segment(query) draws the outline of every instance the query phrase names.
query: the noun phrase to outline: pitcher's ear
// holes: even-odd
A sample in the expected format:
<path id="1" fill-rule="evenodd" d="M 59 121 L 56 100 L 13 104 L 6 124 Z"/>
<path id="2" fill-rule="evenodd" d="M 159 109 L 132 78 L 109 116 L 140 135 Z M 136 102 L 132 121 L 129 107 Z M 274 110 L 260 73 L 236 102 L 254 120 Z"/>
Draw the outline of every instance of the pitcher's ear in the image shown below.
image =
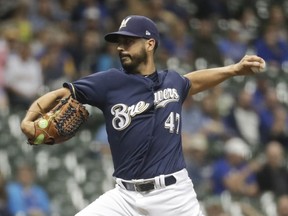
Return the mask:
<path id="1" fill-rule="evenodd" d="M 151 38 L 152 39 L 147 39 L 146 43 L 146 47 L 147 51 L 154 51 L 155 48 L 156 50 L 156 43 L 155 39 Z"/>

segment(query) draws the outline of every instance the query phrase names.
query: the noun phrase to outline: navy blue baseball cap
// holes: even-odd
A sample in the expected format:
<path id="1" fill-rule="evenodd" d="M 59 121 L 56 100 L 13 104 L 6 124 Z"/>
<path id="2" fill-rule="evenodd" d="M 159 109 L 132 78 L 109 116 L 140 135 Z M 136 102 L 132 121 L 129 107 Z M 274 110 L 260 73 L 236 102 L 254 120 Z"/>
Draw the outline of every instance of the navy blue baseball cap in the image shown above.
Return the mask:
<path id="1" fill-rule="evenodd" d="M 134 15 L 130 15 L 132 16 L 127 16 L 122 22 L 118 31 L 117 32 L 113 32 L 105 35 L 104 39 L 109 42 L 113 43 L 117 43 L 119 38 L 119 36 L 128 36 L 149 39 L 153 38 L 156 42 L 158 45 L 160 38 L 159 33 L 156 24 L 150 19 L 144 16 Z"/>

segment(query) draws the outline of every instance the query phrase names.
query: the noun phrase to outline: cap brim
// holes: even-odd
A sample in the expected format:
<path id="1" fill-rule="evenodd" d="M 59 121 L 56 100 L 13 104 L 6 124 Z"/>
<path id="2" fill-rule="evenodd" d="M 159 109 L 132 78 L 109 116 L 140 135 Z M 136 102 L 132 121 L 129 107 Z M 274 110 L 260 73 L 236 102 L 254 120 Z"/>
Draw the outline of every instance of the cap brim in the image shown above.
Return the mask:
<path id="1" fill-rule="evenodd" d="M 119 31 L 117 32 L 113 32 L 105 35 L 104 38 L 107 42 L 116 43 L 118 42 L 119 38 L 119 36 L 127 36 L 136 37 L 140 38 L 140 36 L 132 33 L 131 32 L 123 31 Z"/>

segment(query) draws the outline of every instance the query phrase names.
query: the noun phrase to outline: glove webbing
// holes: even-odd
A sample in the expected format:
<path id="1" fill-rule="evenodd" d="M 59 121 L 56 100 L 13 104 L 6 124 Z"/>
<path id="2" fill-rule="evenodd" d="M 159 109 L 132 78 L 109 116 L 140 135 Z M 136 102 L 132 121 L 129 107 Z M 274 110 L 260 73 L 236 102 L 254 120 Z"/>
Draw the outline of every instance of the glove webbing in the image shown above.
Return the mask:
<path id="1" fill-rule="evenodd" d="M 58 118 L 57 117 L 52 120 L 56 123 L 55 124 L 56 128 L 59 134 L 60 135 L 65 137 L 68 136 L 74 136 L 82 124 L 84 123 L 85 119 L 85 118 L 81 109 L 80 104 L 76 106 L 78 107 L 76 108 L 74 107 L 70 104 L 68 104 L 68 106 L 64 113 Z M 58 109 L 59 109 L 69 100 L 65 99 L 64 98 L 62 102 L 61 100 L 61 104 Z M 78 108 L 79 110 L 81 115 L 77 115 L 76 113 Z"/>

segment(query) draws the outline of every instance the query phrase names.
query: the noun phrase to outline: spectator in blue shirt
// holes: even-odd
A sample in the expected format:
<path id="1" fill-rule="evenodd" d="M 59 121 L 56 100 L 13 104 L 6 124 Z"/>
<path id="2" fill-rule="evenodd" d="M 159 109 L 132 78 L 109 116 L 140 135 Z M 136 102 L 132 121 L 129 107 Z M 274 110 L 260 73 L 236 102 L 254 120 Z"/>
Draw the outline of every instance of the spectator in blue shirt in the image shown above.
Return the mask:
<path id="1" fill-rule="evenodd" d="M 17 180 L 8 184 L 7 186 L 8 198 L 8 206 L 13 215 L 17 215 L 20 214 L 24 216 L 46 216 L 50 215 L 50 202 L 48 196 L 46 192 L 41 186 L 36 184 L 34 171 L 31 166 L 26 164 L 18 167 L 17 172 Z"/>
<path id="2" fill-rule="evenodd" d="M 275 26 L 271 25 L 267 25 L 265 28 L 264 33 L 256 41 L 255 46 L 256 54 L 262 57 L 270 66 L 274 66 L 278 67 L 282 65 L 283 63 L 288 61 L 288 43 L 280 37 L 280 34 L 278 30 Z"/>
<path id="3" fill-rule="evenodd" d="M 0 171 L 0 216 L 12 216 L 9 211 L 7 207 L 7 200 L 6 185 L 7 183 L 2 173 Z"/>
<path id="4" fill-rule="evenodd" d="M 224 148 L 225 156 L 214 163 L 216 164 L 213 165 L 212 182 L 215 195 L 216 194 L 220 194 L 225 191 L 229 191 L 231 194 L 247 196 L 253 196 L 257 194 L 258 188 L 255 175 L 248 164 L 248 159 L 251 151 L 246 143 L 242 139 L 234 137 L 228 140 L 225 144 Z"/>

